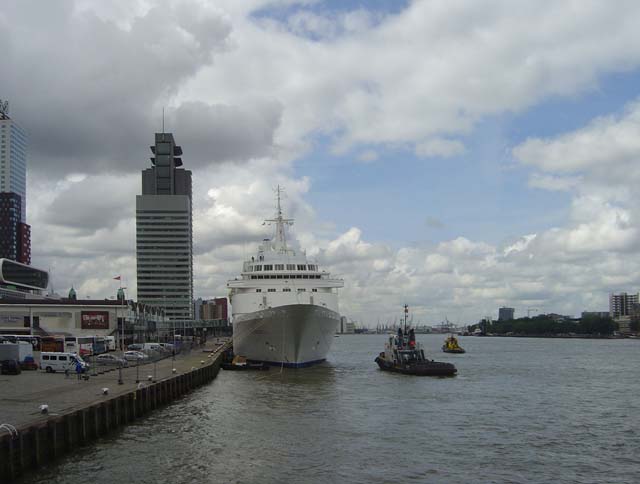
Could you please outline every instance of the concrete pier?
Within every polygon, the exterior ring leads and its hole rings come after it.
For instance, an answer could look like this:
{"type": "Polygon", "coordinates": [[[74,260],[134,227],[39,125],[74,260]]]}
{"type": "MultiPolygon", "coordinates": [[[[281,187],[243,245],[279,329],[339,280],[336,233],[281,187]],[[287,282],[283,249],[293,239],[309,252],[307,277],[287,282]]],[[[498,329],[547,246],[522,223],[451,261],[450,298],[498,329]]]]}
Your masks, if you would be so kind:
{"type": "Polygon", "coordinates": [[[187,355],[180,355],[174,360],[170,358],[136,368],[132,366],[122,371],[122,384],[117,370],[80,380],[59,375],[52,375],[40,373],[23,374],[7,382],[3,381],[0,394],[0,483],[7,483],[88,443],[171,402],[194,389],[211,381],[216,377],[220,369],[223,351],[227,345],[207,348],[207,353],[201,347],[187,355]],[[42,403],[49,406],[46,414],[40,412],[39,407],[42,403]],[[27,378],[22,383],[18,381],[23,375],[27,378]],[[103,388],[109,389],[105,395],[103,388]]]}

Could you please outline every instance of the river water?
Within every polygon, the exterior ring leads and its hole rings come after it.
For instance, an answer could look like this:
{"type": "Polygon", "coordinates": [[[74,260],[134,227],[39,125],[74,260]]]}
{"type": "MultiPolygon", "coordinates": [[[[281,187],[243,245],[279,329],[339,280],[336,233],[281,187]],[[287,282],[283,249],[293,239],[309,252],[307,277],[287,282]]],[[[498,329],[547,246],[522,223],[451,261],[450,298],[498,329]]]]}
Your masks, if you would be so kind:
{"type": "Polygon", "coordinates": [[[466,355],[448,355],[439,351],[444,335],[417,335],[431,358],[455,363],[459,375],[453,378],[414,377],[380,372],[373,360],[384,344],[384,335],[343,335],[336,339],[326,364],[302,370],[272,369],[268,372],[221,372],[216,380],[177,402],[29,477],[25,483],[70,483],[314,483],[639,483],[640,479],[640,340],[593,340],[459,337],[466,355]]]}

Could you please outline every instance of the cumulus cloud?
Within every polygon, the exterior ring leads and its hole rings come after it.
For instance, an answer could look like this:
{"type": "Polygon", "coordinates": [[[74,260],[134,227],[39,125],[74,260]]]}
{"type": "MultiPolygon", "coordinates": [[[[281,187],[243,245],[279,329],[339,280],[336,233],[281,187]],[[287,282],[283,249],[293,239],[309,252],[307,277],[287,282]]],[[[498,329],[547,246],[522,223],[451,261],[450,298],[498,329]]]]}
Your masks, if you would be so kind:
{"type": "MultiPolygon", "coordinates": [[[[622,174],[629,168],[633,169],[637,162],[640,151],[640,102],[633,102],[627,108],[622,116],[610,115],[596,118],[583,128],[551,139],[531,138],[516,147],[513,151],[514,156],[522,162],[536,167],[548,172],[563,173],[573,173],[585,171],[594,171],[599,173],[612,172],[622,174]]],[[[637,177],[639,169],[634,169],[632,173],[637,177]]]]}
{"type": "MultiPolygon", "coordinates": [[[[575,131],[546,139],[533,138],[513,149],[514,158],[537,171],[528,182],[534,187],[565,192],[573,198],[565,225],[497,244],[460,236],[428,246],[374,240],[356,219],[342,231],[317,215],[307,198],[314,180],[296,174],[295,159],[322,138],[337,152],[348,152],[361,161],[374,161],[381,149],[427,157],[452,157],[466,150],[461,140],[488,116],[521,111],[551,96],[574,95],[596,86],[600,75],[634,68],[640,64],[640,43],[636,41],[640,9],[631,1],[612,9],[607,3],[572,4],[548,1],[530,6],[497,0],[487,3],[414,1],[396,13],[379,15],[358,10],[341,13],[323,11],[306,2],[295,2],[299,8],[269,16],[270,0],[167,3],[123,1],[97,3],[81,0],[54,5],[40,2],[5,2],[0,9],[0,49],[5,56],[0,82],[15,116],[30,133],[29,221],[33,227],[34,264],[51,269],[57,289],[74,284],[84,296],[100,297],[114,293],[113,275],[122,274],[135,298],[135,226],[133,209],[140,182],[139,170],[148,166],[148,146],[161,125],[161,108],[166,105],[166,122],[185,151],[185,167],[194,169],[195,294],[207,297],[226,294],[225,280],[237,276],[241,262],[272,229],[260,223],[275,212],[274,186],[285,185],[287,214],[297,219],[293,234],[311,257],[346,283],[340,299],[343,313],[370,324],[393,317],[404,302],[411,305],[417,320],[434,323],[444,318],[470,323],[504,305],[541,308],[574,315],[583,309],[606,310],[606,292],[638,288],[640,268],[636,191],[639,105],[632,103],[624,113],[602,117],[575,131]]],[[[438,228],[440,221],[427,219],[427,225],[438,228]]]]}
{"type": "Polygon", "coordinates": [[[344,152],[359,144],[416,145],[432,139],[449,140],[434,147],[425,146],[425,153],[459,151],[457,136],[467,134],[484,116],[522,110],[551,95],[572,95],[594,86],[600,73],[632,68],[640,63],[634,21],[640,19],[640,10],[632,3],[626,4],[624,17],[604,3],[593,3],[576,10],[571,4],[552,2],[527,6],[498,1],[482,4],[416,1],[396,14],[383,16],[354,31],[335,29],[351,12],[339,14],[300,8],[282,18],[282,12],[267,20],[249,20],[243,15],[233,17],[234,25],[243,36],[237,38],[236,50],[220,55],[214,68],[205,68],[183,93],[185,97],[206,95],[207,90],[225,93],[228,99],[239,100],[248,95],[277,97],[285,107],[277,139],[286,146],[313,132],[329,133],[333,138],[335,150],[344,152]],[[572,18],[571,27],[557,19],[572,18]],[[236,73],[241,71],[246,73],[240,83],[236,73]]]}
{"type": "MultiPolygon", "coordinates": [[[[147,158],[146,148],[153,132],[161,129],[161,105],[168,104],[183,83],[213,61],[215,55],[229,48],[228,40],[232,29],[228,19],[219,11],[200,2],[189,1],[153,6],[137,16],[130,18],[130,24],[125,27],[86,8],[77,8],[74,2],[55,4],[26,1],[5,3],[2,7],[3,16],[9,19],[7,37],[0,36],[5,68],[2,75],[3,96],[11,100],[15,116],[30,134],[30,170],[62,174],[72,171],[107,172],[137,169],[135,160],[147,158]]],[[[203,123],[198,143],[205,146],[213,134],[203,123]]],[[[230,126],[240,120],[231,109],[230,126]]]]}

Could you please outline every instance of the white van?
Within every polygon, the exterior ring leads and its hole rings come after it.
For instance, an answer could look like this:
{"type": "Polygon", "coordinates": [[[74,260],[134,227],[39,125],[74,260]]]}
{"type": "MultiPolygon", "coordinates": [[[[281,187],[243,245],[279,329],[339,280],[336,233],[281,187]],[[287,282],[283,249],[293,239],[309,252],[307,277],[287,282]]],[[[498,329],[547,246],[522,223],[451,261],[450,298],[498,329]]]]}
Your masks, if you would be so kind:
{"type": "Polygon", "coordinates": [[[42,352],[40,360],[40,368],[49,373],[59,371],[63,372],[67,370],[71,373],[75,373],[77,364],[79,361],[84,372],[88,370],[89,364],[84,361],[81,356],[75,353],[55,352],[42,352]]]}
{"type": "Polygon", "coordinates": [[[164,350],[162,346],[158,343],[145,343],[143,346],[143,351],[152,351],[161,352],[164,350]]]}

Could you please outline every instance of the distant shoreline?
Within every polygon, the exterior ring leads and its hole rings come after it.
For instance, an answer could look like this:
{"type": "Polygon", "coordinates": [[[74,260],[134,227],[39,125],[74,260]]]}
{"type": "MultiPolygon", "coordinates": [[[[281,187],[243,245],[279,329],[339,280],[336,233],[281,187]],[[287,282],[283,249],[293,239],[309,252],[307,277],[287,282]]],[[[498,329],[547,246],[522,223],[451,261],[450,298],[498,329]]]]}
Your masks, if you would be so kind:
{"type": "MultiPolygon", "coordinates": [[[[603,335],[569,335],[565,334],[549,335],[542,335],[520,334],[505,335],[497,334],[491,334],[491,335],[475,336],[477,337],[502,337],[525,338],[533,338],[576,339],[637,339],[637,338],[625,336],[603,335]]],[[[476,335],[467,335],[470,336],[474,336],[476,335]]]]}
{"type": "MultiPolygon", "coordinates": [[[[470,335],[462,335],[465,337],[479,337],[484,338],[488,337],[513,338],[540,338],[563,339],[621,339],[619,340],[628,339],[636,339],[640,340],[640,336],[625,336],[603,335],[569,335],[565,334],[551,335],[512,334],[511,335],[495,334],[483,335],[481,336],[468,334],[470,335]]],[[[338,333],[337,336],[366,335],[370,335],[391,334],[389,333],[384,333],[365,332],[361,333],[338,333]]],[[[445,336],[451,333],[415,333],[418,335],[440,335],[445,336]]]]}

